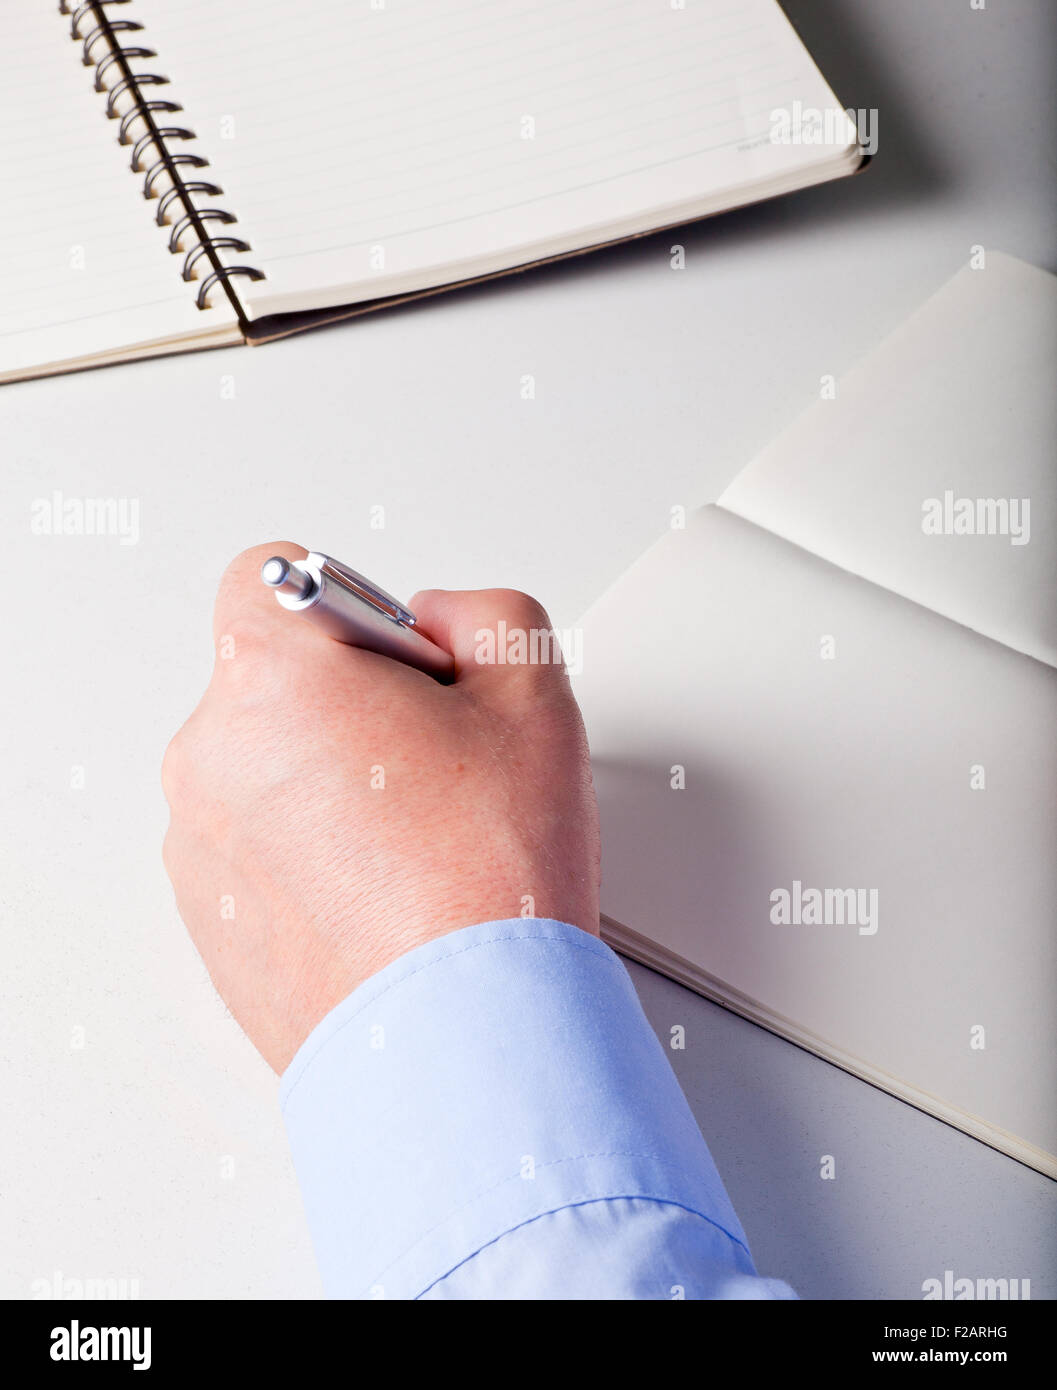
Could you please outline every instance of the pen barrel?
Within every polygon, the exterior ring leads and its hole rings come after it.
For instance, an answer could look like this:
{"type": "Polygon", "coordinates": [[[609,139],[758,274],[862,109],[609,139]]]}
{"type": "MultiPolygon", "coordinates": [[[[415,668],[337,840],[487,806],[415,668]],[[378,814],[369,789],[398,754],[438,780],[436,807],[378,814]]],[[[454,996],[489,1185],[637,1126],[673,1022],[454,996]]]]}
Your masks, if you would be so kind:
{"type": "Polygon", "coordinates": [[[324,576],[314,594],[308,599],[292,599],[284,595],[277,595],[282,606],[298,612],[329,636],[345,644],[373,651],[418,669],[439,680],[451,680],[454,675],[454,662],[452,656],[415,629],[360,601],[324,576]]]}
{"type": "Polygon", "coordinates": [[[397,622],[365,606],[353,616],[329,602],[329,588],[324,588],[315,604],[304,610],[305,616],[336,640],[390,657],[439,679],[451,679],[454,674],[454,664],[452,656],[413,628],[397,622]]]}
{"type": "Polygon", "coordinates": [[[262,565],[261,579],[272,588],[278,603],[289,611],[299,613],[332,639],[395,659],[444,682],[454,679],[454,661],[450,654],[415,629],[413,614],[397,600],[357,572],[320,552],[310,552],[304,559],[291,561],[275,555],[262,565]]]}

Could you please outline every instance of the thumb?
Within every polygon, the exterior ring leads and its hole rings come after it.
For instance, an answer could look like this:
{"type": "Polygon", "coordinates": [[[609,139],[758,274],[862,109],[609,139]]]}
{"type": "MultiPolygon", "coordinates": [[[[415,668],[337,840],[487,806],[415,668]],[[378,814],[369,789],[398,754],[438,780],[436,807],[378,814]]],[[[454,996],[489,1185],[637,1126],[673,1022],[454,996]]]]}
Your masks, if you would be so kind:
{"type": "Polygon", "coordinates": [[[535,695],[551,685],[565,689],[567,682],[561,650],[546,610],[534,598],[515,590],[495,589],[470,591],[425,590],[415,595],[410,604],[422,631],[454,656],[457,683],[477,686],[483,694],[520,691],[535,695]]]}

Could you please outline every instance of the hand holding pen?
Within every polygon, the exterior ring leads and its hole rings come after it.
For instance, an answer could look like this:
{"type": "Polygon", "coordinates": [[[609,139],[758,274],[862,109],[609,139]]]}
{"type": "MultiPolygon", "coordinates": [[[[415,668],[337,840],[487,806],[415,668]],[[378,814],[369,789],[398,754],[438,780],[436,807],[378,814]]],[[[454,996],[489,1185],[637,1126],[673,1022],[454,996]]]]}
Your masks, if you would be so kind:
{"type": "Polygon", "coordinates": [[[279,604],[290,611],[300,613],[337,641],[389,656],[444,681],[454,676],[453,657],[416,630],[417,617],[407,608],[353,569],[319,552],[311,552],[302,560],[289,560],[282,556],[270,556],[261,567],[261,581],[274,589],[279,604]]]}
{"type": "Polygon", "coordinates": [[[586,741],[568,680],[560,665],[481,664],[477,658],[480,631],[551,626],[537,602],[513,590],[425,591],[404,606],[362,577],[316,552],[293,561],[296,547],[274,545],[245,552],[226,572],[216,606],[217,660],[201,703],[168,749],[162,776],[172,813],[164,854],[181,913],[223,998],[267,1061],[281,1071],[314,1025],[357,986],[405,952],[463,926],[533,913],[598,932],[598,830],[586,741]],[[221,899],[234,903],[234,921],[217,913],[221,899]],[[397,659],[367,658],[359,646],[397,659]],[[441,677],[422,680],[412,665],[441,677]]]}

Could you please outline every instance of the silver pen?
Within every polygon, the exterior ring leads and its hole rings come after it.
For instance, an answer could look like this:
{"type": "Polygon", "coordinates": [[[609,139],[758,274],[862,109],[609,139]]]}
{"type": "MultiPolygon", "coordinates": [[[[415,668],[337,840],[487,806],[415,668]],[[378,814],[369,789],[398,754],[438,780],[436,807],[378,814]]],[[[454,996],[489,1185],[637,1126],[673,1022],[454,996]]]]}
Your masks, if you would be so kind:
{"type": "Polygon", "coordinates": [[[291,611],[302,614],[330,636],[346,644],[371,650],[416,668],[440,680],[450,680],[454,674],[453,657],[416,630],[416,616],[393,597],[344,564],[318,552],[310,552],[305,559],[291,561],[276,555],[263,562],[261,580],[274,590],[278,604],[291,611]]]}

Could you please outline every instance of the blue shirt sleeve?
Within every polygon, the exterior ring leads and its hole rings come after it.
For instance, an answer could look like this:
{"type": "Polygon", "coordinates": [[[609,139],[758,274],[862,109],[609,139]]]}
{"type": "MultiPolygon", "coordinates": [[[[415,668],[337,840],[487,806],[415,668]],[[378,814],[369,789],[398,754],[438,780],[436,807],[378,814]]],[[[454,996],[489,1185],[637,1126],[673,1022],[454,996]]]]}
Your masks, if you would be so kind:
{"type": "Polygon", "coordinates": [[[339,1298],[711,1299],[796,1297],[785,1284],[757,1277],[738,1219],[663,1050],[642,1011],[626,970],[608,946],[573,926],[550,920],[520,918],[466,927],[408,953],[368,980],[318,1024],[282,1078],[280,1099],[326,1293],[339,1298]]]}

